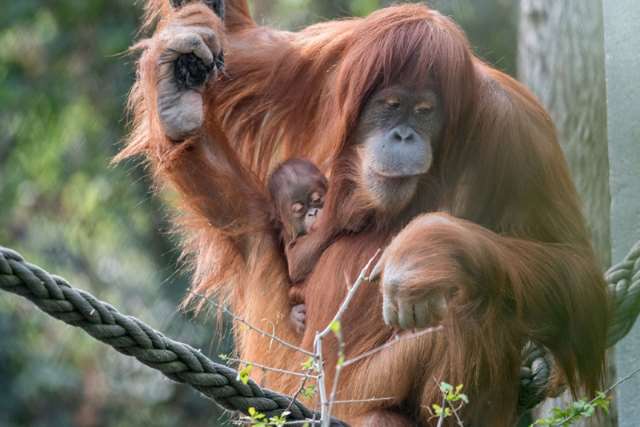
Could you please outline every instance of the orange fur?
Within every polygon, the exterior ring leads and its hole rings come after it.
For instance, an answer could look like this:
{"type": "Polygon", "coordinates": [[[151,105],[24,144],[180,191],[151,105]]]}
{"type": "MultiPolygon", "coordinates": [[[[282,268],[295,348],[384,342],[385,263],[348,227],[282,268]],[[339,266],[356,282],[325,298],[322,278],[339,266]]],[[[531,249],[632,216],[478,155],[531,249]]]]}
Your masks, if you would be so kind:
{"type": "MultiPolygon", "coordinates": [[[[470,425],[508,426],[514,422],[521,345],[529,338],[549,347],[573,390],[594,391],[601,381],[607,317],[605,288],[592,252],[578,202],[549,117],[532,95],[520,84],[474,57],[461,30],[447,18],[422,5],[403,5],[380,10],[365,18],[318,24],[294,34],[256,26],[249,18],[245,0],[228,0],[226,28],[201,5],[189,5],[179,12],[171,11],[166,1],[148,0],[150,17],[161,28],[178,14],[192,13],[224,37],[228,77],[208,84],[205,95],[207,121],[203,135],[176,147],[163,137],[158,121],[154,69],[158,53],[153,38],[138,45],[144,49],[130,103],[135,113],[133,134],[119,158],[145,154],[159,181],[169,183],[181,193],[186,252],[194,257],[194,291],[209,295],[217,293],[228,298],[235,311],[251,323],[294,342],[297,338],[286,322],[288,281],[285,262],[260,210],[262,182],[275,164],[291,156],[308,157],[330,174],[330,189],[318,230],[308,237],[321,256],[306,282],[307,326],[301,345],[310,349],[315,332],[327,325],[346,292],[348,283],[378,248],[384,247],[409,223],[384,254],[389,263],[407,251],[418,260],[408,297],[424,296],[425,289],[453,292],[443,332],[406,341],[346,369],[339,387],[339,399],[394,397],[392,401],[339,406],[337,415],[348,421],[382,423],[398,412],[428,425],[427,406],[439,400],[435,380],[464,384],[472,400],[463,413],[470,425]],[[445,133],[432,170],[422,181],[415,199],[402,213],[380,214],[358,195],[354,171],[358,166],[358,153],[352,146],[353,131],[364,102],[378,87],[397,81],[434,81],[445,106],[445,133]]],[[[355,356],[386,342],[395,333],[382,322],[380,289],[374,284],[365,286],[343,318],[347,357],[355,356]]],[[[250,330],[236,328],[237,345],[242,358],[280,368],[296,369],[305,358],[250,330]]],[[[266,385],[291,394],[299,385],[297,378],[267,373],[262,379],[266,385]]],[[[328,379],[336,360],[336,342],[326,345],[328,379]]]]}

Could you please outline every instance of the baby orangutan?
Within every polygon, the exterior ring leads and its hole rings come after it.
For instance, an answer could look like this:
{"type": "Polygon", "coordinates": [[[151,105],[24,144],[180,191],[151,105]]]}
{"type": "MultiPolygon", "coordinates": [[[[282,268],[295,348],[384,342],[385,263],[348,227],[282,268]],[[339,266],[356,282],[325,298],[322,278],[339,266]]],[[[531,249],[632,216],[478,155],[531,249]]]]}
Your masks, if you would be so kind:
{"type": "MultiPolygon", "coordinates": [[[[297,262],[291,251],[298,238],[313,231],[313,225],[321,213],[328,184],[326,178],[316,166],[311,161],[300,159],[291,159],[282,163],[273,171],[268,180],[268,189],[272,200],[274,213],[274,221],[279,232],[287,262],[290,273],[297,262]]],[[[292,306],[290,318],[296,330],[301,333],[305,330],[306,310],[302,294],[293,285],[290,294],[292,306]]]]}

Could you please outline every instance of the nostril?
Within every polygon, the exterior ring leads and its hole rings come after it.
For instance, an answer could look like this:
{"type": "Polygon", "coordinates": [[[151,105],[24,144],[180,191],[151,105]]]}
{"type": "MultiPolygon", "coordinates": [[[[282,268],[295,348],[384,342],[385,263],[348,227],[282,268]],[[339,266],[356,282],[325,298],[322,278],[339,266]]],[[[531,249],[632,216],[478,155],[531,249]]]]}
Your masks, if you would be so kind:
{"type": "Polygon", "coordinates": [[[402,142],[403,138],[399,131],[398,130],[394,130],[392,133],[391,138],[396,142],[402,142]]]}
{"type": "Polygon", "coordinates": [[[416,136],[414,130],[408,127],[399,127],[394,129],[391,133],[391,139],[395,142],[412,142],[416,140],[416,136]]]}

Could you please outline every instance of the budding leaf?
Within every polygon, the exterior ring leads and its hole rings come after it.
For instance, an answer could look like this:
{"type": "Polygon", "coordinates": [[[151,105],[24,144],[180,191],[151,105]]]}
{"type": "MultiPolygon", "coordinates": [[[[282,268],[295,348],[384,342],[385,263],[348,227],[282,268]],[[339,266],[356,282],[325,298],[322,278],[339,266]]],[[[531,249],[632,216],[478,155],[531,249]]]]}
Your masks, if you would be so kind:
{"type": "Polygon", "coordinates": [[[316,387],[313,385],[309,385],[303,389],[301,393],[305,398],[309,398],[313,397],[316,393],[316,387]]]}
{"type": "Polygon", "coordinates": [[[311,357],[309,357],[306,361],[302,363],[302,368],[305,370],[311,370],[313,366],[314,362],[314,359],[311,357]]]}
{"type": "Polygon", "coordinates": [[[238,372],[238,378],[242,383],[246,385],[249,381],[251,372],[252,372],[253,366],[252,364],[249,364],[246,366],[238,372]]]}
{"type": "Polygon", "coordinates": [[[330,329],[334,334],[338,335],[341,331],[341,324],[339,320],[334,320],[330,325],[330,329]]]}

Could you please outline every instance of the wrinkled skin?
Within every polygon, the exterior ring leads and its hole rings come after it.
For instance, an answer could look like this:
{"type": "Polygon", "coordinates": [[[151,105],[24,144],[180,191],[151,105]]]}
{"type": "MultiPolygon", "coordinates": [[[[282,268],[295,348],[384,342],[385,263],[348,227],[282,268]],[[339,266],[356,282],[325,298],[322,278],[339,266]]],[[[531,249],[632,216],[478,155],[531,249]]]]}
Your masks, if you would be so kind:
{"type": "Polygon", "coordinates": [[[178,18],[165,28],[158,37],[161,51],[157,66],[157,107],[161,125],[166,135],[173,141],[181,141],[198,131],[202,127],[204,120],[204,112],[202,96],[203,86],[186,88],[175,79],[175,62],[180,55],[192,54],[201,60],[205,66],[211,66],[215,60],[222,52],[222,47],[220,42],[211,26],[211,17],[187,15],[184,19],[178,18]]]}
{"type": "Polygon", "coordinates": [[[414,197],[420,177],[428,173],[433,163],[434,152],[442,129],[442,104],[437,94],[429,88],[417,88],[399,85],[394,85],[377,92],[366,105],[361,115],[356,132],[356,143],[360,153],[360,190],[376,209],[390,215],[403,209],[414,197]]]}

